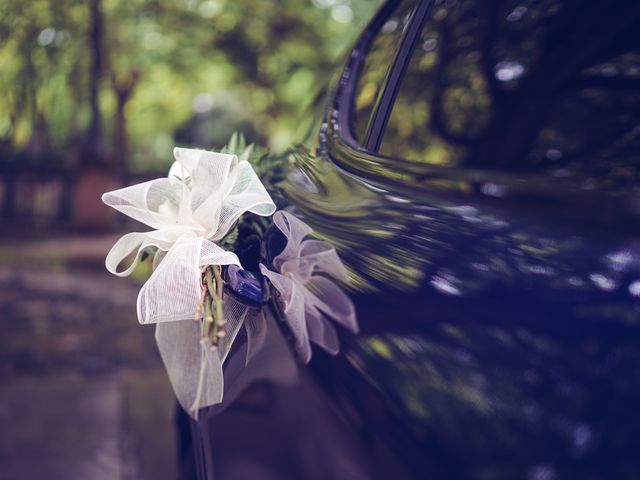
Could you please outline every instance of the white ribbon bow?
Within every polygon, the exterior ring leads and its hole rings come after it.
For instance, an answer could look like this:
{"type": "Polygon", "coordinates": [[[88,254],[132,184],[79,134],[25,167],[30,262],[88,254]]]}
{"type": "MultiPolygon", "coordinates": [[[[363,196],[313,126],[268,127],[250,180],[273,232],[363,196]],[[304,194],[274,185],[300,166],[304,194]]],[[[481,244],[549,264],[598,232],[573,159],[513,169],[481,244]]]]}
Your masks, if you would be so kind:
{"type": "Polygon", "coordinates": [[[358,327],[353,303],[341,288],[324,275],[328,275],[346,282],[348,278],[346,270],[334,248],[325,242],[320,240],[304,239],[313,231],[309,226],[286,211],[278,211],[273,217],[274,223],[288,239],[284,249],[273,261],[273,266],[279,273],[268,270],[264,265],[260,266],[261,270],[281,296],[285,320],[289,326],[296,342],[295,349],[306,364],[311,358],[310,340],[332,354],[337,354],[339,350],[339,342],[336,330],[326,318],[327,316],[353,333],[357,333],[358,327]]]}
{"type": "Polygon", "coordinates": [[[276,207],[247,160],[239,162],[237,156],[200,150],[174,148],[175,161],[167,178],[158,179],[106,193],[102,197],[104,203],[140,222],[152,227],[153,231],[128,233],[113,246],[106,259],[106,268],[117,276],[127,276],[133,271],[143,250],[150,246],[159,248],[154,261],[154,272],[141,289],[137,303],[138,320],[143,324],[156,323],[156,339],[177,398],[186,410],[196,414],[199,407],[221,402],[222,397],[222,364],[230,346],[246,315],[246,309],[239,308],[234,302],[225,302],[224,318],[228,321],[226,347],[213,354],[206,341],[201,342],[200,325],[192,320],[200,302],[202,268],[207,265],[239,265],[238,257],[215,244],[226,235],[240,216],[247,211],[264,216],[272,215],[276,207]],[[116,269],[133,252],[136,256],[130,266],[121,272],[116,269]],[[194,343],[202,342],[202,349],[193,348],[194,343]]]}

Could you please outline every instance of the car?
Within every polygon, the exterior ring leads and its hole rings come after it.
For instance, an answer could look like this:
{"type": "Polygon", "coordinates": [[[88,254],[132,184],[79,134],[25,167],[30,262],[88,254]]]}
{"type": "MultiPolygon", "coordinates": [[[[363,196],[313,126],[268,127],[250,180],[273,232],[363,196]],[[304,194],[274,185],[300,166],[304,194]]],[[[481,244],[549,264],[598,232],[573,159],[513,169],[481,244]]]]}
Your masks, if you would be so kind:
{"type": "Polygon", "coordinates": [[[287,345],[287,335],[274,330],[276,348],[265,358],[264,369],[232,388],[229,402],[198,423],[181,416],[184,478],[349,478],[526,479],[532,480],[637,478],[640,473],[638,442],[640,435],[640,194],[640,3],[629,1],[606,2],[567,0],[388,0],[366,26],[321,103],[305,118],[313,125],[290,153],[281,181],[269,187],[276,202],[291,209],[336,248],[352,275],[351,291],[361,327],[358,335],[341,332],[341,353],[334,357],[316,349],[308,366],[296,362],[287,345]]]}

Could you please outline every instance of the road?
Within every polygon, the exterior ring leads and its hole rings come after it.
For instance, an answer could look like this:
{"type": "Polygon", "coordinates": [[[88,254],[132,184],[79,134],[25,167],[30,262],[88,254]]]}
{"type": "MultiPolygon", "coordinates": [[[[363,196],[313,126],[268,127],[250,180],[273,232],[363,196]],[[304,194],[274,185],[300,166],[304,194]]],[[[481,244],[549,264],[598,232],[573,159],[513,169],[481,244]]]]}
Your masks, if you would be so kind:
{"type": "Polygon", "coordinates": [[[153,339],[153,327],[140,326],[135,317],[135,301],[140,284],[109,275],[100,264],[113,238],[76,237],[35,243],[0,245],[0,480],[24,480],[48,478],[89,480],[146,479],[176,478],[176,452],[173,416],[175,402],[153,339]]]}

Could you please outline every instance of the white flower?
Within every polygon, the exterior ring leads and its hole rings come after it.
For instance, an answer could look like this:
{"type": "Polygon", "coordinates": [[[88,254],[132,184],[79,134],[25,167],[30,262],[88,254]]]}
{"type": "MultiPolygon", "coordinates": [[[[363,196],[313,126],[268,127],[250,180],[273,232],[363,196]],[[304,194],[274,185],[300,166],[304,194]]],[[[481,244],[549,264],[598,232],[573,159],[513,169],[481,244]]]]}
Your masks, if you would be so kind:
{"type": "Polygon", "coordinates": [[[289,326],[296,342],[296,350],[305,363],[311,359],[311,340],[333,355],[339,351],[339,343],[336,330],[327,317],[354,333],[358,331],[357,321],[353,304],[347,295],[325,275],[346,281],[348,277],[345,269],[334,248],[321,240],[305,239],[312,231],[310,227],[286,211],[279,211],[273,217],[274,223],[288,239],[284,249],[273,261],[273,266],[278,273],[269,270],[262,264],[260,268],[263,274],[269,279],[276,290],[280,293],[285,320],[289,326]]]}

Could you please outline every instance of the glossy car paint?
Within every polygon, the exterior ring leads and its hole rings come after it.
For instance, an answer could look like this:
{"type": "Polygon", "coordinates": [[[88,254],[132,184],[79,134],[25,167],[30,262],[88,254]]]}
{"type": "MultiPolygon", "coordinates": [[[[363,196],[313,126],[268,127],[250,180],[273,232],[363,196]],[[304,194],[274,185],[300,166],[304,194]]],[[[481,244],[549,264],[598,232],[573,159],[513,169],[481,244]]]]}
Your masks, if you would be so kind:
{"type": "MultiPolygon", "coordinates": [[[[251,387],[249,397],[210,421],[211,452],[222,464],[219,478],[236,478],[229,471],[251,463],[255,478],[440,478],[488,479],[635,478],[640,470],[637,448],[640,422],[637,406],[640,400],[640,246],[638,239],[639,198],[635,186],[617,194],[554,175],[547,169],[484,168],[480,165],[448,167],[377,154],[378,141],[363,147],[351,130],[352,103],[359,73],[372,38],[399,2],[387,2],[359,40],[339,81],[328,98],[323,121],[307,144],[291,151],[284,179],[273,193],[283,206],[289,206],[337,249],[352,274],[351,293],[356,304],[362,333],[355,337],[343,335],[343,353],[332,358],[316,350],[309,368],[296,368],[301,382],[283,388],[267,384],[251,387]],[[238,460],[229,468],[228,455],[238,460]]],[[[431,2],[415,2],[427,12],[431,2]]]]}

